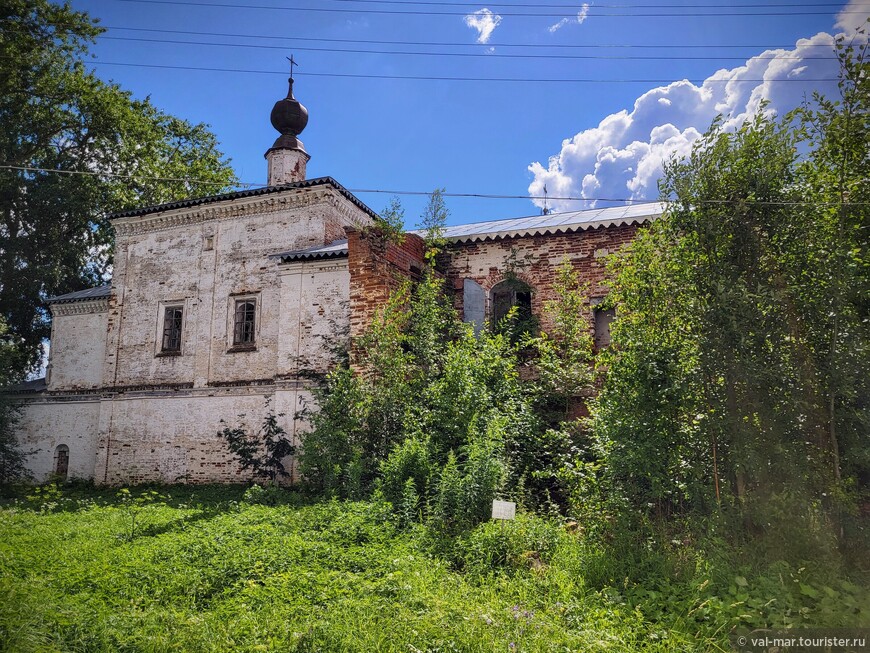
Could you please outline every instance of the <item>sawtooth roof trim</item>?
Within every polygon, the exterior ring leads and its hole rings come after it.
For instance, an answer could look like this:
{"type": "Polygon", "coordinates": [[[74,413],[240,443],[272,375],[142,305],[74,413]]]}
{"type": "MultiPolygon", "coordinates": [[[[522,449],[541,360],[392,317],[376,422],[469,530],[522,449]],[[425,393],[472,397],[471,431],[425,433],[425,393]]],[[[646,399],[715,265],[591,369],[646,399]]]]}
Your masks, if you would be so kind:
{"type": "Polygon", "coordinates": [[[335,180],[327,176],[286,184],[233,192],[216,195],[177,201],[114,213],[108,216],[109,220],[131,217],[137,217],[155,213],[198,206],[212,203],[259,196],[291,190],[296,190],[325,185],[331,186],[352,203],[372,217],[377,219],[378,215],[373,210],[335,180]]]}
{"type": "Polygon", "coordinates": [[[303,260],[313,260],[348,257],[348,243],[347,239],[341,239],[322,246],[316,246],[301,250],[283,252],[269,255],[269,258],[278,259],[285,263],[303,260]]]}
{"type": "MultiPolygon", "coordinates": [[[[657,202],[614,207],[540,215],[519,218],[489,221],[450,226],[445,228],[444,238],[451,243],[470,242],[539,235],[552,235],[592,229],[644,223],[659,217],[665,210],[665,204],[657,202]]],[[[410,232],[420,235],[425,235],[422,230],[410,232]]]]}
{"type": "Polygon", "coordinates": [[[79,301],[84,301],[88,300],[105,298],[109,297],[111,292],[111,285],[104,285],[96,287],[69,293],[49,298],[45,301],[48,304],[67,303],[79,301]]]}

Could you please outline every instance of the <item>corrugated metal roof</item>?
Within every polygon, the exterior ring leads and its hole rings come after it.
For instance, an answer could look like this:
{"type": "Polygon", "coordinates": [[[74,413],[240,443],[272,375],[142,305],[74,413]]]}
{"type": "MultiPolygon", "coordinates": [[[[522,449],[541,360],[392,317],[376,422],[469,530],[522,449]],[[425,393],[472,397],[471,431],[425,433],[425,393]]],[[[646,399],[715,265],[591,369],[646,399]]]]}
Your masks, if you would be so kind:
{"type": "Polygon", "coordinates": [[[40,378],[28,380],[5,388],[0,388],[0,391],[16,393],[38,393],[46,391],[47,385],[45,377],[40,377],[40,378]]]}
{"type": "Polygon", "coordinates": [[[110,284],[73,292],[62,295],[49,298],[45,302],[49,304],[58,303],[63,303],[88,300],[109,297],[111,290],[110,284]]]}
{"type": "Polygon", "coordinates": [[[348,252],[347,239],[341,239],[322,246],[316,246],[301,250],[278,253],[269,255],[269,258],[278,258],[285,262],[289,262],[293,261],[335,258],[347,256],[348,252]]]}
{"type": "Polygon", "coordinates": [[[275,193],[296,189],[302,189],[316,186],[327,185],[331,186],[359,208],[373,217],[377,217],[377,214],[349,191],[331,177],[322,177],[293,183],[235,192],[178,201],[114,213],[107,216],[111,220],[128,217],[135,217],[165,211],[192,207],[210,203],[226,201],[275,193]]]}
{"type": "MultiPolygon", "coordinates": [[[[444,237],[450,242],[470,242],[481,240],[534,235],[554,234],[605,227],[641,223],[660,216],[664,210],[665,205],[658,202],[606,208],[567,212],[449,226],[445,230],[444,237]]],[[[425,235],[423,230],[411,232],[420,235],[425,235]]]]}

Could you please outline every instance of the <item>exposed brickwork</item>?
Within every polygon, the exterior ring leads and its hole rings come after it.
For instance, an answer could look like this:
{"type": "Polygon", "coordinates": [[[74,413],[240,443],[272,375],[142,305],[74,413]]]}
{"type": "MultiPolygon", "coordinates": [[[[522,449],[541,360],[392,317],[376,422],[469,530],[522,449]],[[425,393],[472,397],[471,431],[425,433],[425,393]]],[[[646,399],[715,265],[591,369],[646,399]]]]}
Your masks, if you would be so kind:
{"type": "Polygon", "coordinates": [[[555,298],[553,287],[558,266],[567,256],[583,281],[589,283],[589,298],[603,297],[608,291],[607,282],[606,255],[614,253],[635,238],[638,225],[626,225],[557,235],[539,235],[479,242],[450,244],[438,263],[446,272],[447,286],[454,292],[454,303],[461,316],[463,309],[463,280],[469,278],[480,284],[488,294],[496,284],[504,280],[509,271],[532,287],[532,312],[541,318],[544,302],[555,298]]]}
{"type": "MultiPolygon", "coordinates": [[[[425,242],[409,233],[400,244],[391,243],[378,229],[357,227],[370,221],[370,215],[329,189],[298,189],[276,198],[246,199],[224,205],[128,219],[117,240],[112,295],[97,306],[57,307],[52,358],[54,378],[47,391],[23,398],[22,443],[38,450],[30,465],[38,480],[46,479],[56,464],[57,446],[68,447],[70,474],[113,485],[152,481],[197,483],[246,480],[218,434],[222,419],[234,425],[243,412],[251,428],[258,427],[267,397],[289,433],[296,437],[307,425],[296,416],[312,399],[306,375],[326,373],[332,363],[330,344],[347,334],[360,336],[389,297],[407,279],[419,281],[424,265],[425,242]],[[233,350],[233,312],[235,299],[256,297],[256,346],[242,351],[233,350]],[[270,254],[328,243],[347,237],[348,256],[284,262],[270,254]],[[167,356],[160,350],[165,306],[183,306],[182,346],[177,355],[167,356]]],[[[638,226],[622,226],[558,235],[520,237],[449,245],[437,262],[461,316],[464,279],[475,280],[489,296],[494,286],[512,274],[532,287],[532,312],[541,317],[544,302],[555,297],[553,286],[558,265],[567,257],[589,285],[591,299],[607,294],[605,258],[636,237],[638,226]]],[[[581,400],[571,409],[581,415],[581,400]]]]}
{"type": "Polygon", "coordinates": [[[376,229],[362,230],[347,227],[348,251],[348,267],[350,274],[350,335],[355,338],[363,333],[374,317],[378,308],[383,307],[393,291],[399,287],[404,279],[419,280],[423,267],[425,244],[421,237],[407,233],[401,245],[390,242],[376,229]]]}

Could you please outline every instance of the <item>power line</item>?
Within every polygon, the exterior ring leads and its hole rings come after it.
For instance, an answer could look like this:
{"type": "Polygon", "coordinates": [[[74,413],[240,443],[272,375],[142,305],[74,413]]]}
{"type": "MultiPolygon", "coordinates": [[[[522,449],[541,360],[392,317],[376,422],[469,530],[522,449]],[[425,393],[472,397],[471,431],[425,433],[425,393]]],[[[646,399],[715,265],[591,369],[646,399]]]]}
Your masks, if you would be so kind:
{"type": "MultiPolygon", "coordinates": [[[[672,84],[675,79],[612,79],[590,78],[506,78],[406,75],[390,75],[316,72],[295,72],[294,76],[395,80],[481,82],[540,83],[593,83],[597,84],[616,83],[672,84]]],[[[287,71],[218,68],[191,66],[181,66],[161,64],[150,64],[96,60],[89,62],[98,65],[109,65],[131,67],[230,73],[286,75],[287,71]]],[[[780,82],[810,82],[814,83],[835,82],[838,78],[796,78],[740,79],[705,79],[700,81],[707,83],[734,83],[738,82],[755,83],[780,82]]],[[[685,79],[694,83],[700,80],[685,79]]]]}
{"type": "MultiPolygon", "coordinates": [[[[91,171],[45,168],[26,166],[4,165],[0,165],[0,169],[30,172],[37,172],[70,175],[104,177],[133,180],[172,182],[180,182],[194,184],[214,185],[222,187],[228,186],[222,182],[206,180],[198,180],[187,178],[160,177],[91,171]]],[[[252,184],[244,182],[239,182],[234,185],[246,189],[255,186],[263,186],[263,184],[252,184]]]]}
{"type": "MultiPolygon", "coordinates": [[[[556,197],[548,196],[443,192],[442,196],[456,198],[534,200],[602,202],[616,202],[634,204],[645,204],[660,203],[660,200],[638,200],[633,198],[573,197],[556,197]]],[[[219,182],[179,178],[168,178],[120,174],[95,171],[77,171],[26,166],[0,165],[0,169],[59,174],[96,176],[155,181],[179,181],[191,184],[195,183],[219,185],[224,186],[219,182]]],[[[781,206],[869,206],[870,202],[816,202],[796,201],[726,200],[703,200],[704,204],[745,204],[781,206]]],[[[353,188],[348,188],[348,192],[357,193],[382,194],[408,196],[430,196],[432,191],[417,191],[353,188]]],[[[239,182],[237,186],[248,188],[263,188],[266,184],[239,182]]]]}
{"type": "MultiPolygon", "coordinates": [[[[717,4],[713,3],[701,5],[705,8],[743,8],[766,7],[841,7],[843,2],[829,2],[825,3],[756,3],[740,5],[733,3],[717,4]]],[[[466,7],[479,6],[480,3],[462,2],[451,2],[411,0],[331,0],[337,2],[376,4],[415,5],[460,6],[466,7]]],[[[609,4],[595,3],[596,8],[621,9],[646,8],[673,8],[686,9],[686,4],[609,4]]],[[[539,3],[535,4],[515,3],[505,3],[499,2],[491,5],[494,6],[516,8],[553,8],[576,9],[578,4],[555,4],[539,3]]]]}
{"type": "MultiPolygon", "coordinates": [[[[390,10],[313,7],[286,7],[270,5],[248,5],[213,2],[193,2],[189,0],[115,0],[121,2],[133,2],[147,4],[157,4],[181,6],[216,7],[220,8],[293,11],[325,13],[342,13],[396,15],[453,16],[465,16],[471,12],[439,12],[420,10],[390,10]]],[[[744,12],[698,12],[676,11],[669,13],[647,13],[635,11],[628,13],[608,13],[596,11],[595,5],[591,5],[587,17],[729,17],[752,16],[793,16],[830,15],[831,11],[811,11],[789,12],[784,11],[744,12]]],[[[497,15],[504,17],[573,18],[578,14],[575,10],[571,13],[513,12],[502,12],[497,15]]],[[[852,14],[865,12],[844,10],[838,13],[852,14]]],[[[747,4],[743,8],[750,8],[747,4]]]]}
{"type": "MultiPolygon", "coordinates": [[[[293,50],[319,52],[365,54],[419,56],[454,57],[527,59],[609,60],[665,60],[674,61],[678,60],[697,61],[745,61],[748,57],[720,56],[672,56],[650,55],[582,55],[556,54],[514,54],[473,52],[421,52],[386,50],[374,50],[343,48],[327,48],[304,46],[294,46],[293,50]]],[[[115,37],[102,35],[101,39],[110,40],[206,46],[282,50],[287,50],[287,46],[252,44],[201,42],[170,39],[159,39],[128,37],[115,37]]],[[[752,56],[749,60],[836,60],[836,55],[829,56],[752,56]]]]}
{"type": "MultiPolygon", "coordinates": [[[[289,36],[271,36],[259,34],[244,34],[220,32],[208,32],[183,30],[159,29],[119,26],[102,26],[108,30],[148,32],[166,34],[179,34],[199,36],[208,36],[290,41],[384,45],[398,45],[479,48],[481,44],[464,42],[383,40],[363,39],[328,38],[289,36]]],[[[794,44],[773,45],[751,44],[740,45],[684,44],[680,45],[668,44],[655,45],[648,44],[548,44],[488,42],[486,47],[565,49],[736,49],[780,49],[793,48],[794,44]]],[[[831,44],[814,44],[801,46],[831,49],[831,44]]]]}

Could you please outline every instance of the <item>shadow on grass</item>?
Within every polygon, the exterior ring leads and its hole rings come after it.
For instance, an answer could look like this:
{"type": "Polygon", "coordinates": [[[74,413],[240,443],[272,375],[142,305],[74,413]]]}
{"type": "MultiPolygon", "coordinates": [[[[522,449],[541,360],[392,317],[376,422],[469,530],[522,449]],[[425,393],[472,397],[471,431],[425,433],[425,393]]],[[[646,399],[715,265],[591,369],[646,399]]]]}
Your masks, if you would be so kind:
{"type": "MultiPolygon", "coordinates": [[[[0,486],[0,508],[14,508],[18,510],[45,513],[76,513],[98,507],[123,507],[124,503],[119,493],[120,487],[95,486],[92,482],[73,479],[64,483],[49,483],[37,486],[31,485],[0,486]]],[[[242,502],[246,491],[250,488],[250,484],[182,485],[141,484],[143,485],[122,486],[129,490],[128,497],[137,498],[156,491],[156,496],[147,503],[161,504],[176,509],[196,509],[213,516],[231,508],[235,503],[242,502]]],[[[286,505],[297,507],[316,504],[324,499],[295,488],[288,488],[272,494],[275,498],[274,505],[286,505]]]]}

